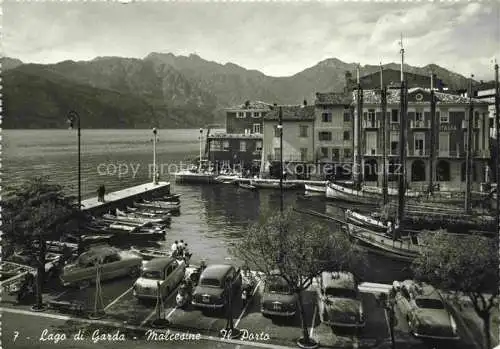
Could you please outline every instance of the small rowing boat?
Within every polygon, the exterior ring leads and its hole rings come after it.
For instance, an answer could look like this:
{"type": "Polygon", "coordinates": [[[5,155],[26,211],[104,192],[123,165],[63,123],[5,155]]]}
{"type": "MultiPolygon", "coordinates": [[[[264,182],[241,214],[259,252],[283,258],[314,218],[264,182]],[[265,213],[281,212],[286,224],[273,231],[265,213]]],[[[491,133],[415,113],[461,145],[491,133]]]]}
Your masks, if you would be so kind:
{"type": "Polygon", "coordinates": [[[314,193],[326,193],[326,186],[320,186],[308,184],[304,184],[306,193],[307,192],[314,193]]]}
{"type": "Polygon", "coordinates": [[[239,182],[238,184],[239,188],[255,191],[258,188],[253,185],[239,182]]]}
{"type": "MultiPolygon", "coordinates": [[[[250,181],[250,185],[252,185],[260,189],[280,189],[280,181],[272,180],[260,180],[256,179],[258,180],[252,180],[250,181]]],[[[283,189],[293,189],[297,187],[298,186],[294,183],[290,183],[285,181],[283,181],[282,186],[283,184],[283,189]]]]}

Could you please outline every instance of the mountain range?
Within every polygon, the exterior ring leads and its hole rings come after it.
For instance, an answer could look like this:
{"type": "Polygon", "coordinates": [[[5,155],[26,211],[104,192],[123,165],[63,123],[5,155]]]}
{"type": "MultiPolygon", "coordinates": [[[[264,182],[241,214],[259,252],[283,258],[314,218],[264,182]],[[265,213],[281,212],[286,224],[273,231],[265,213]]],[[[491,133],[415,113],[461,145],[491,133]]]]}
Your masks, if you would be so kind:
{"type": "MultiPolygon", "coordinates": [[[[17,59],[6,57],[2,58],[4,128],[66,128],[66,115],[71,109],[81,115],[81,128],[180,128],[201,127],[214,123],[224,124],[224,108],[243,103],[247,100],[260,100],[272,103],[287,104],[300,104],[305,99],[313,103],[315,92],[342,91],[345,84],[345,71],[355,74],[358,63],[346,63],[334,58],[327,59],[292,76],[286,77],[270,77],[256,70],[249,70],[232,63],[221,64],[205,60],[197,55],[177,56],[170,53],[152,53],[142,59],[115,57],[99,57],[89,61],[65,61],[54,64],[27,64],[17,59]]],[[[433,64],[422,67],[405,66],[405,71],[429,76],[432,71],[451,89],[465,88],[470,79],[433,64]]],[[[379,66],[366,65],[361,67],[362,75],[379,71],[379,66]]],[[[399,64],[392,63],[382,66],[386,69],[399,69],[399,64]]]]}

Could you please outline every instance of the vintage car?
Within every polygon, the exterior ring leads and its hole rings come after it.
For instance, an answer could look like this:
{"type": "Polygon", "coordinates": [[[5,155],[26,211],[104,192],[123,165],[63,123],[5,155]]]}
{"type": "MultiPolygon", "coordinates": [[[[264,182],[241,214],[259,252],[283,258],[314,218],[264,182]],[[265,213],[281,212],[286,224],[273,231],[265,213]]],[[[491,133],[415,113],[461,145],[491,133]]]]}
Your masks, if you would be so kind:
{"type": "Polygon", "coordinates": [[[75,285],[81,287],[85,287],[96,280],[97,266],[99,263],[101,271],[101,280],[105,280],[128,275],[132,277],[136,277],[140,274],[142,263],[142,259],[133,253],[126,251],[122,251],[113,247],[107,246],[100,246],[92,248],[78,257],[74,263],[66,265],[61,273],[60,278],[64,286],[75,285]]]}
{"type": "Polygon", "coordinates": [[[395,285],[396,289],[395,296],[396,304],[408,322],[409,327],[412,334],[417,337],[432,339],[437,339],[452,340],[458,339],[456,322],[453,317],[446,308],[442,297],[438,291],[430,285],[424,284],[418,284],[411,280],[407,280],[395,285]]]}
{"type": "Polygon", "coordinates": [[[212,309],[224,309],[227,304],[226,282],[229,282],[230,289],[234,294],[241,289],[242,281],[242,276],[240,270],[231,265],[222,264],[220,265],[210,265],[205,268],[201,274],[198,284],[193,293],[192,304],[197,307],[212,309]]]}
{"type": "Polygon", "coordinates": [[[295,315],[297,307],[298,298],[297,294],[292,292],[285,280],[280,275],[269,275],[264,282],[264,289],[261,304],[261,313],[264,315],[278,316],[291,317],[295,315]]]}
{"type": "Polygon", "coordinates": [[[320,283],[318,291],[318,309],[321,322],[333,327],[364,327],[365,323],[365,315],[363,309],[363,305],[356,281],[351,273],[343,272],[323,272],[320,279],[320,283]]]}
{"type": "Polygon", "coordinates": [[[181,260],[177,260],[170,257],[164,257],[160,258],[155,258],[143,264],[141,274],[134,284],[133,289],[133,294],[138,300],[156,298],[158,294],[158,283],[160,288],[160,295],[162,298],[168,296],[185,277],[186,264],[181,260]]]}

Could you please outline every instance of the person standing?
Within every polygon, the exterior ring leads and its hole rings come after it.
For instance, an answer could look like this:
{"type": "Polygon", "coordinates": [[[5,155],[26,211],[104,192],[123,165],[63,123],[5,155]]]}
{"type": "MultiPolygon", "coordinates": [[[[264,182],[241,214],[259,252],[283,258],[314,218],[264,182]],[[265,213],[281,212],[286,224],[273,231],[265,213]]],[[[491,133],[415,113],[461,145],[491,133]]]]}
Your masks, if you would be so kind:
{"type": "Polygon", "coordinates": [[[98,188],[97,192],[98,196],[98,202],[104,202],[105,191],[105,187],[102,183],[98,188]]]}

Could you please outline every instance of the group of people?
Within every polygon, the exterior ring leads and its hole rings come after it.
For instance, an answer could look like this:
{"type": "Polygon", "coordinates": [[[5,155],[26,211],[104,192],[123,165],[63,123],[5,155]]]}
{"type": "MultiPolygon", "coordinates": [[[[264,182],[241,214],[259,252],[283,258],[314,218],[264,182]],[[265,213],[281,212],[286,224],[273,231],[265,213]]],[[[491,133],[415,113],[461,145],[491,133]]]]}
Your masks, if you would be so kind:
{"type": "Polygon", "coordinates": [[[190,254],[188,247],[188,244],[186,243],[182,240],[178,241],[179,240],[175,240],[171,247],[171,253],[172,257],[177,258],[184,258],[187,262],[191,256],[191,252],[190,254]]]}
{"type": "Polygon", "coordinates": [[[400,226],[399,221],[397,218],[394,226],[391,220],[390,219],[387,223],[387,235],[391,237],[395,240],[399,239],[400,235],[400,226]]]}

